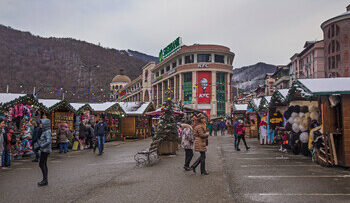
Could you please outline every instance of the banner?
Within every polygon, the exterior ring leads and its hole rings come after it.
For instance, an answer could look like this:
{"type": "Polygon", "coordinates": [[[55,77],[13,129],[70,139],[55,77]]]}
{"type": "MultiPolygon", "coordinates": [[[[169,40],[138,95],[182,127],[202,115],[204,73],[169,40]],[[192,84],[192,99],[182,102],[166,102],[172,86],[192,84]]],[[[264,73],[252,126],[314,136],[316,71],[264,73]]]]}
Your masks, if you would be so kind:
{"type": "Polygon", "coordinates": [[[207,71],[201,71],[203,72],[198,72],[197,79],[198,77],[197,85],[198,83],[198,104],[210,104],[211,102],[211,72],[207,71]]]}

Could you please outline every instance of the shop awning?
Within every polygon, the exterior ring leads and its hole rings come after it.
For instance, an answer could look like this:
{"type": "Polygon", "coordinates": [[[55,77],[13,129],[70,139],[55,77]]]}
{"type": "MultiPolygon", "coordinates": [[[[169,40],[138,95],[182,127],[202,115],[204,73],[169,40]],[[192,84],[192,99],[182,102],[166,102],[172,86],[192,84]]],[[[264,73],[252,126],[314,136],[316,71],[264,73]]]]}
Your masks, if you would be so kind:
{"type": "Polygon", "coordinates": [[[43,104],[48,110],[49,113],[58,109],[59,108],[63,107],[68,109],[69,110],[73,112],[75,112],[75,109],[65,100],[49,99],[38,99],[39,103],[43,104]]]}

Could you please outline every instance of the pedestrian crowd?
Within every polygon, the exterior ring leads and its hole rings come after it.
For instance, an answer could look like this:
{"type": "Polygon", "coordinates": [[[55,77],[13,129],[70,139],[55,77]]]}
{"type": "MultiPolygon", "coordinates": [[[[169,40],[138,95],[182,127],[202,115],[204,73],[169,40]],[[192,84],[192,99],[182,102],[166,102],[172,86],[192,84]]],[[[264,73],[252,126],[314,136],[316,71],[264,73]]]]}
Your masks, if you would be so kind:
{"type": "MultiPolygon", "coordinates": [[[[38,186],[43,186],[48,185],[48,173],[47,160],[52,150],[51,142],[52,143],[51,121],[47,118],[43,118],[39,120],[33,121],[30,133],[32,140],[31,144],[25,137],[20,137],[21,142],[18,144],[16,136],[13,131],[6,126],[6,120],[0,116],[0,142],[1,164],[0,168],[7,168],[11,166],[11,150],[13,150],[12,154],[16,156],[20,153],[22,155],[27,151],[32,151],[34,154],[34,158],[33,162],[39,162],[39,166],[41,170],[43,178],[42,181],[38,182],[38,186]]],[[[83,148],[89,148],[95,151],[98,146],[99,151],[98,155],[103,155],[105,137],[108,131],[107,125],[101,117],[94,127],[90,122],[83,121],[79,127],[79,135],[74,136],[72,149],[75,144],[77,149],[79,145],[83,148]]],[[[59,126],[57,133],[57,144],[58,142],[59,153],[67,153],[68,151],[69,138],[73,136],[71,131],[66,123],[64,123],[59,126]]]]}

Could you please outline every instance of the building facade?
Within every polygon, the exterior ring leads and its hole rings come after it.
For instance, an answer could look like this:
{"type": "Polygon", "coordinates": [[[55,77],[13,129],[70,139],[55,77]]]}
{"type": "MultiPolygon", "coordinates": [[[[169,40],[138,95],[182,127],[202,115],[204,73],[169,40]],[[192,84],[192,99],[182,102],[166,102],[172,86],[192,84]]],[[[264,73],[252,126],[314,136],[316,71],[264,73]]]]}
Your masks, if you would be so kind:
{"type": "Polygon", "coordinates": [[[119,101],[152,101],[157,108],[161,107],[167,98],[165,92],[170,91],[170,96],[172,100],[177,103],[181,103],[188,107],[205,112],[208,116],[212,118],[224,116],[230,113],[231,105],[231,80],[233,73],[233,69],[232,64],[235,56],[228,47],[217,45],[202,45],[196,44],[190,46],[182,45],[175,51],[166,58],[162,56],[162,61],[157,64],[153,62],[146,64],[142,69],[142,75],[120,90],[120,93],[117,99],[119,101]]]}
{"type": "Polygon", "coordinates": [[[347,8],[345,13],[341,14],[330,19],[321,24],[321,27],[323,31],[324,36],[324,40],[325,48],[324,46],[325,59],[325,63],[326,77],[349,77],[349,49],[350,43],[349,45],[350,25],[350,4],[347,8]]]}

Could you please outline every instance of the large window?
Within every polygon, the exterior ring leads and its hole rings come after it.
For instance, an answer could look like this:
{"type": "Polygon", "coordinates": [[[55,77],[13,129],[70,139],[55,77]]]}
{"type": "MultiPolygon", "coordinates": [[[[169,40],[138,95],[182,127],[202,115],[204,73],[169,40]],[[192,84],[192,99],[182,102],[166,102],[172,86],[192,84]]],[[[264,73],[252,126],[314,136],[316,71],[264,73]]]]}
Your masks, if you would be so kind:
{"type": "Polygon", "coordinates": [[[191,104],[192,100],[192,74],[191,72],[189,73],[184,73],[184,81],[183,90],[184,98],[183,96],[184,100],[184,104],[191,104]]]}
{"type": "Polygon", "coordinates": [[[182,58],[179,58],[178,61],[178,65],[182,65],[182,58]]]}
{"type": "Polygon", "coordinates": [[[219,55],[215,54],[215,62],[218,63],[224,63],[224,55],[219,55]]]}
{"type": "Polygon", "coordinates": [[[194,63],[194,55],[192,54],[190,55],[186,55],[185,58],[185,64],[192,63],[194,63]]]}
{"type": "Polygon", "coordinates": [[[170,65],[166,67],[166,68],[167,73],[170,69],[170,65]]]}
{"type": "Polygon", "coordinates": [[[159,77],[159,72],[156,72],[155,76],[156,74],[156,78],[159,77]]]}
{"type": "Polygon", "coordinates": [[[161,69],[160,74],[163,75],[164,73],[164,69],[161,69]]]}
{"type": "Polygon", "coordinates": [[[211,62],[212,61],[211,58],[211,54],[198,54],[197,57],[197,62],[211,62]]]}
{"type": "Polygon", "coordinates": [[[216,88],[217,106],[217,116],[225,116],[225,104],[226,100],[225,95],[225,85],[226,87],[225,80],[225,75],[227,75],[223,72],[217,72],[216,79],[217,83],[216,84],[216,88]]]}
{"type": "Polygon", "coordinates": [[[175,68],[177,65],[176,61],[172,63],[172,68],[175,68]]]}

